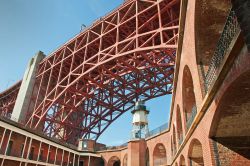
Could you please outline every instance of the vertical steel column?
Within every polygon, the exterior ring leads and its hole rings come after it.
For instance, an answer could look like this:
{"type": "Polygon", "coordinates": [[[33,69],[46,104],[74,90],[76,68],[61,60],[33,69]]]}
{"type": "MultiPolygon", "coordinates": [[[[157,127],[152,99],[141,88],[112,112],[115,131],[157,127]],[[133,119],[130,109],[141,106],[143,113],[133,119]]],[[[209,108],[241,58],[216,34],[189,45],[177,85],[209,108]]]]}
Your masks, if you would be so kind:
{"type": "Polygon", "coordinates": [[[74,153],[73,161],[73,165],[75,166],[75,155],[74,153]]]}
{"type": "Polygon", "coordinates": [[[69,166],[70,153],[69,151],[68,153],[68,157],[67,166],[69,166]]]}
{"type": "Polygon", "coordinates": [[[89,154],[88,166],[90,166],[90,160],[91,158],[89,154]]]}
{"type": "Polygon", "coordinates": [[[53,159],[55,159],[54,164],[55,166],[57,158],[57,154],[58,148],[56,148],[55,158],[53,159]]]}
{"type": "Polygon", "coordinates": [[[49,157],[50,151],[50,147],[52,146],[49,145],[47,156],[46,162],[47,164],[49,159],[50,155],[49,157]]]}
{"type": "Polygon", "coordinates": [[[6,132],[7,129],[5,127],[2,138],[1,137],[0,149],[0,153],[1,151],[2,145],[6,132]]]}
{"type": "Polygon", "coordinates": [[[1,165],[1,166],[5,166],[3,165],[5,160],[5,159],[3,158],[1,165]]]}
{"type": "Polygon", "coordinates": [[[4,154],[5,155],[6,155],[8,147],[9,147],[9,142],[12,135],[12,131],[10,131],[10,132],[7,143],[6,148],[4,154]]]}
{"type": "Polygon", "coordinates": [[[32,142],[32,138],[30,138],[29,147],[28,145],[28,150],[27,154],[26,159],[29,159],[29,155],[31,147],[32,142]]]}
{"type": "Polygon", "coordinates": [[[27,140],[27,138],[29,137],[25,136],[25,140],[22,152],[20,153],[22,153],[21,156],[23,158],[24,158],[25,148],[26,148],[27,140]]]}
{"type": "Polygon", "coordinates": [[[37,159],[37,161],[39,161],[41,149],[42,142],[40,141],[39,149],[37,159]]]}
{"type": "Polygon", "coordinates": [[[62,158],[61,165],[63,165],[64,157],[64,151],[63,149],[62,158]]]}

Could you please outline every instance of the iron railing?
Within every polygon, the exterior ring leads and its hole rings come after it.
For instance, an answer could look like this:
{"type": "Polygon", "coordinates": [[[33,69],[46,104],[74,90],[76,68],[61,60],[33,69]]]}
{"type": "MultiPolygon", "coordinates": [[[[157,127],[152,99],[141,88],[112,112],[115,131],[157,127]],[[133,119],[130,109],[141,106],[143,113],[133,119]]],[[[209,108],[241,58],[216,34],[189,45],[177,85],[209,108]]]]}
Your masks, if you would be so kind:
{"type": "Polygon", "coordinates": [[[187,129],[188,130],[193,122],[194,119],[197,113],[197,108],[195,105],[192,107],[192,111],[190,116],[187,120],[187,121],[186,125],[187,129]]]}
{"type": "Polygon", "coordinates": [[[121,148],[127,147],[128,143],[124,143],[124,144],[117,146],[110,146],[96,147],[95,150],[96,151],[112,150],[122,149],[121,148]]]}
{"type": "Polygon", "coordinates": [[[232,8],[228,16],[222,33],[219,39],[213,56],[209,65],[208,71],[207,72],[204,77],[205,88],[205,92],[207,93],[211,85],[216,78],[217,76],[217,72],[226,53],[233,39],[236,34],[237,30],[239,26],[237,20],[237,18],[234,11],[233,12],[232,8]]]}
{"type": "Polygon", "coordinates": [[[168,129],[168,123],[166,123],[153,130],[151,130],[148,134],[147,133],[145,137],[147,138],[150,137],[160,134],[164,132],[168,129]]]}

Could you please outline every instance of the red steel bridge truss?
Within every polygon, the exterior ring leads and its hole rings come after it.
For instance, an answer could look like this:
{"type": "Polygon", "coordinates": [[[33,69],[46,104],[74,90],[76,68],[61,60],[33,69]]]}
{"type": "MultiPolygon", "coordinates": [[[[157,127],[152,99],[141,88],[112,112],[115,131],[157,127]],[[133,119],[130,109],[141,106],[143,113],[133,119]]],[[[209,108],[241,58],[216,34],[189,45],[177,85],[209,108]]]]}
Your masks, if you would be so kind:
{"type": "Polygon", "coordinates": [[[13,111],[16,99],[21,85],[21,81],[18,82],[14,85],[6,90],[4,92],[0,93],[0,116],[6,117],[9,118],[11,117],[12,111],[13,111]]]}
{"type": "Polygon", "coordinates": [[[140,98],[146,100],[172,93],[172,86],[174,69],[175,57],[177,46],[179,23],[179,14],[180,4],[179,0],[129,0],[112,12],[96,21],[93,25],[86,29],[43,60],[39,65],[32,97],[29,108],[30,116],[27,116],[26,122],[26,126],[34,129],[41,130],[49,136],[58,138],[66,142],[75,143],[78,138],[97,139],[111,123],[125,112],[132,109],[134,102],[140,98]]]}

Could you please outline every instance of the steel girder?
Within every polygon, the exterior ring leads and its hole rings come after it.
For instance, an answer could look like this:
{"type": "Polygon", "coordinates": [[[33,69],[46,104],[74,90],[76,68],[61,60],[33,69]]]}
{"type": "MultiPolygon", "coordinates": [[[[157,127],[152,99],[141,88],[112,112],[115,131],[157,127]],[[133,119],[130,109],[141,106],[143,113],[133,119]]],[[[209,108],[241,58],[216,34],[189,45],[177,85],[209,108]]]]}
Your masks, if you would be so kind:
{"type": "Polygon", "coordinates": [[[12,111],[13,111],[17,96],[21,85],[21,81],[18,82],[14,85],[6,90],[4,92],[0,93],[0,116],[3,116],[9,118],[11,117],[12,111]]]}
{"type": "Polygon", "coordinates": [[[54,52],[40,63],[33,92],[33,96],[30,105],[29,110],[32,114],[27,120],[26,126],[36,129],[43,130],[48,136],[57,138],[70,143],[75,143],[78,138],[88,138],[97,139],[110,124],[125,112],[133,107],[134,101],[141,97],[145,100],[172,93],[172,86],[174,69],[175,55],[177,46],[178,32],[179,12],[180,4],[178,0],[132,0],[127,1],[114,11],[96,21],[93,25],[82,32],[54,52]]]}

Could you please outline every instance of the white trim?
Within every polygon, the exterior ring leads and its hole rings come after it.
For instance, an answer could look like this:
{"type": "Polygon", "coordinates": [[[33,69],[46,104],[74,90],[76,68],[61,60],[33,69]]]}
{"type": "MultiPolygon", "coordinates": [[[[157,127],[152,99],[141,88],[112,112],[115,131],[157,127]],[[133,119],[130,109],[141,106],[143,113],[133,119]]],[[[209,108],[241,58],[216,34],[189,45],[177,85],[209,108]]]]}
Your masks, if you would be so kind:
{"type": "Polygon", "coordinates": [[[34,134],[31,132],[26,131],[15,126],[7,123],[3,121],[0,120],[0,126],[4,128],[5,128],[5,132],[7,129],[9,130],[22,135],[27,137],[28,136],[33,140],[38,140],[36,141],[42,142],[49,145],[50,146],[52,146],[74,154],[74,155],[83,156],[102,157],[101,156],[100,154],[96,154],[87,152],[79,152],[75,150],[71,149],[56,143],[52,141],[46,139],[40,136],[38,136],[34,134]]]}
{"type": "MultiPolygon", "coordinates": [[[[18,161],[23,163],[27,163],[25,164],[29,163],[33,164],[44,165],[45,163],[43,162],[39,162],[34,160],[30,160],[16,157],[8,156],[4,155],[0,155],[0,159],[1,158],[4,160],[2,161],[7,160],[18,161]]],[[[53,164],[46,163],[46,164],[46,166],[56,166],[53,164]]]]}

